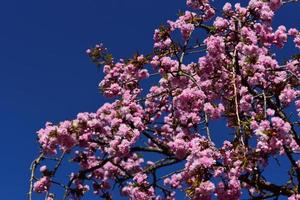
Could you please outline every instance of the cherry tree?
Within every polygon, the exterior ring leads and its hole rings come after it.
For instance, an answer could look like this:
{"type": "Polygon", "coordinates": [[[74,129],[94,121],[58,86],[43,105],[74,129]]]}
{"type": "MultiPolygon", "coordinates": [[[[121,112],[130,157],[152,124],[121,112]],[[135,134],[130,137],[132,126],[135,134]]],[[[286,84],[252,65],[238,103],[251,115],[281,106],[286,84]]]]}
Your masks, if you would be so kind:
{"type": "Polygon", "coordinates": [[[153,52],[148,54],[136,54],[132,58],[116,60],[101,43],[86,51],[95,64],[102,68],[105,75],[99,86],[103,95],[111,99],[110,103],[106,103],[94,113],[79,113],[75,119],[53,124],[49,122],[36,133],[42,152],[32,163],[29,196],[31,200],[34,192],[43,194],[47,200],[60,199],[81,199],[88,195],[108,200],[120,195],[131,200],[169,200],[177,198],[179,194],[193,200],[206,200],[215,198],[221,200],[285,198],[291,200],[300,200],[300,139],[298,134],[300,122],[300,80],[300,56],[291,56],[282,63],[274,53],[280,51],[290,39],[296,48],[300,48],[300,32],[296,28],[281,26],[273,27],[272,20],[278,9],[293,1],[269,0],[252,0],[244,7],[238,3],[234,5],[227,3],[218,11],[209,0],[187,0],[188,11],[182,12],[176,20],[169,21],[154,31],[154,43],[153,52]],[[288,167],[284,170],[287,181],[282,184],[273,183],[265,175],[273,160],[285,159],[288,167]],[[65,180],[60,180],[56,173],[67,165],[71,165],[69,172],[63,176],[65,180]]]}

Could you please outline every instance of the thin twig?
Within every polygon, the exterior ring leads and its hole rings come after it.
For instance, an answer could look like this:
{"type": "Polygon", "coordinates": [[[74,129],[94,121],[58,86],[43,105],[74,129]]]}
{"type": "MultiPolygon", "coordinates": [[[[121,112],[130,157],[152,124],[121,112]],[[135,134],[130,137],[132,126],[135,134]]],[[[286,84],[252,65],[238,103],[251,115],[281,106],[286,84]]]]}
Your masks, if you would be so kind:
{"type": "Polygon", "coordinates": [[[288,3],[297,2],[299,1],[297,0],[286,0],[288,1],[283,1],[282,3],[283,5],[288,3]]]}
{"type": "Polygon", "coordinates": [[[204,112],[205,119],[205,123],[206,133],[209,140],[210,141],[212,141],[211,138],[210,132],[208,124],[208,116],[206,112],[204,112]]]}
{"type": "Polygon", "coordinates": [[[31,172],[30,182],[30,186],[29,190],[28,195],[29,200],[32,200],[33,182],[35,178],[34,179],[35,171],[36,167],[40,164],[41,160],[45,159],[44,158],[44,153],[41,153],[31,164],[30,168],[31,172]]]}
{"type": "Polygon", "coordinates": [[[57,163],[55,167],[54,168],[52,175],[53,177],[55,175],[58,169],[61,164],[65,154],[65,152],[63,152],[60,158],[59,158],[57,163]]]}
{"type": "Polygon", "coordinates": [[[267,105],[265,92],[262,93],[263,97],[263,99],[264,103],[263,101],[264,105],[264,118],[268,117],[267,116],[267,105]]]}
{"type": "Polygon", "coordinates": [[[237,59],[238,53],[237,55],[237,50],[235,49],[233,54],[232,63],[232,72],[233,78],[232,80],[234,92],[235,110],[235,112],[237,120],[238,127],[237,130],[237,135],[241,141],[244,146],[243,136],[242,138],[241,131],[241,122],[239,114],[239,108],[238,95],[236,83],[236,71],[237,59]]]}

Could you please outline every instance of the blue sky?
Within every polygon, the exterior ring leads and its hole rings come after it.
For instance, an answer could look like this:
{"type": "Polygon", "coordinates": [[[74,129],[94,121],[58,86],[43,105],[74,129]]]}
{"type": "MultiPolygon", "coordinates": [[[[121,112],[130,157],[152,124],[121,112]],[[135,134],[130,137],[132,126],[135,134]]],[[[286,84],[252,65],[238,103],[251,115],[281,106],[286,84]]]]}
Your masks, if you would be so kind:
{"type": "MultiPolygon", "coordinates": [[[[16,200],[25,199],[28,190],[29,170],[30,163],[36,156],[39,149],[36,141],[35,132],[42,127],[46,121],[58,122],[62,120],[74,118],[78,112],[86,111],[93,112],[105,102],[98,91],[97,85],[102,76],[101,70],[96,68],[90,61],[84,51],[98,42],[103,42],[108,49],[118,58],[125,58],[130,56],[138,50],[143,53],[151,52],[153,30],[168,19],[175,19],[179,9],[184,10],[185,0],[178,1],[170,0],[153,0],[149,1],[133,0],[128,1],[122,0],[42,0],[1,0],[0,5],[0,117],[1,130],[0,151],[1,159],[0,164],[1,178],[0,187],[1,199],[10,200],[16,200]]],[[[288,5],[279,15],[275,24],[286,23],[288,27],[295,26],[300,28],[300,15],[298,14],[300,7],[299,3],[288,5]]],[[[223,5],[225,1],[220,0],[218,4],[223,5]]],[[[288,54],[290,50],[285,50],[284,55],[288,54]]]]}

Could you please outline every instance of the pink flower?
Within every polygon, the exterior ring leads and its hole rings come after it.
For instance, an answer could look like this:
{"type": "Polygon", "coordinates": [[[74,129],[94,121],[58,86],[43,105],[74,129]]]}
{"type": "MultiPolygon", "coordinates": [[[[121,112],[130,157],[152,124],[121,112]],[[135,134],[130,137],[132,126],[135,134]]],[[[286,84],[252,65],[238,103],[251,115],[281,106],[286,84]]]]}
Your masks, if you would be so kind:
{"type": "Polygon", "coordinates": [[[210,181],[204,181],[206,182],[201,182],[201,183],[195,190],[195,192],[193,196],[193,199],[210,200],[211,198],[211,196],[215,189],[215,185],[210,181]]]}
{"type": "Polygon", "coordinates": [[[182,186],[181,187],[181,183],[183,179],[183,178],[181,174],[174,174],[170,177],[172,178],[168,178],[164,179],[164,184],[168,185],[166,184],[168,184],[172,186],[174,188],[181,188],[182,186]]]}
{"type": "Polygon", "coordinates": [[[33,186],[33,190],[38,193],[47,192],[49,189],[51,184],[50,179],[48,176],[45,176],[43,177],[39,180],[35,182],[33,186]]]}
{"type": "Polygon", "coordinates": [[[180,16],[179,19],[174,22],[169,20],[168,22],[170,26],[172,31],[176,30],[174,29],[179,29],[181,33],[184,40],[187,40],[190,36],[192,32],[193,32],[195,28],[194,24],[187,22],[192,18],[196,15],[196,14],[192,12],[186,11],[184,15],[180,16]]]}
{"type": "Polygon", "coordinates": [[[201,7],[205,4],[208,4],[208,0],[188,0],[185,2],[187,2],[186,4],[191,7],[195,9],[201,9],[204,7],[201,7]]]}
{"type": "Polygon", "coordinates": [[[218,106],[213,106],[213,105],[209,103],[205,103],[204,106],[203,110],[213,119],[217,119],[221,117],[221,115],[224,111],[225,109],[223,105],[222,104],[218,104],[218,106]]]}
{"type": "Polygon", "coordinates": [[[270,7],[273,11],[277,10],[281,7],[282,3],[282,0],[270,0],[270,4],[269,2],[270,7]]]}
{"type": "Polygon", "coordinates": [[[142,173],[138,173],[134,176],[133,180],[137,182],[139,185],[147,183],[146,181],[147,179],[147,175],[142,173]]]}
{"type": "Polygon", "coordinates": [[[123,187],[122,190],[123,195],[128,196],[133,200],[146,200],[153,199],[155,195],[154,196],[154,191],[153,187],[151,187],[147,190],[143,190],[142,188],[136,187],[130,185],[130,186],[123,187]]]}
{"type": "Polygon", "coordinates": [[[238,200],[240,198],[241,194],[241,186],[238,180],[239,179],[231,179],[229,182],[227,187],[226,188],[223,182],[221,182],[219,183],[216,189],[217,199],[220,200],[227,200],[229,199],[234,200],[238,200]]]}
{"type": "Polygon", "coordinates": [[[182,159],[185,157],[188,151],[188,143],[187,143],[182,139],[177,138],[177,139],[174,140],[176,141],[170,142],[168,144],[173,151],[174,151],[177,158],[182,159]]]}
{"type": "Polygon", "coordinates": [[[232,7],[231,3],[227,2],[226,2],[223,7],[223,12],[226,14],[230,14],[228,13],[232,12],[232,7]]]}
{"type": "Polygon", "coordinates": [[[295,36],[300,32],[296,29],[294,28],[292,28],[288,30],[288,35],[295,36]]]}
{"type": "Polygon", "coordinates": [[[40,167],[40,172],[42,172],[42,173],[47,171],[47,167],[48,166],[44,165],[40,167]]]}
{"type": "Polygon", "coordinates": [[[271,21],[274,15],[274,13],[270,8],[268,5],[264,4],[263,5],[260,11],[260,16],[262,20],[267,21],[271,21]]]}
{"type": "Polygon", "coordinates": [[[228,21],[226,19],[219,17],[217,17],[214,22],[214,26],[218,29],[222,29],[227,28],[228,24],[228,21]]]}
{"type": "Polygon", "coordinates": [[[298,34],[294,39],[295,46],[298,48],[300,48],[300,35],[298,34]]]}
{"type": "Polygon", "coordinates": [[[279,96],[280,101],[285,105],[287,105],[291,103],[296,97],[296,93],[294,89],[290,87],[292,86],[288,85],[284,88],[279,96]]]}
{"type": "Polygon", "coordinates": [[[300,194],[294,194],[287,199],[289,200],[300,200],[300,194]]]}
{"type": "Polygon", "coordinates": [[[287,35],[286,31],[287,31],[285,26],[279,26],[277,31],[274,33],[276,34],[274,34],[277,46],[281,48],[282,46],[283,48],[284,43],[288,42],[287,41],[287,35]]]}
{"type": "Polygon", "coordinates": [[[225,47],[224,38],[220,36],[211,36],[204,40],[204,41],[207,46],[207,50],[210,56],[213,56],[220,57],[225,50],[225,47]]]}
{"type": "Polygon", "coordinates": [[[274,116],[275,112],[275,110],[268,108],[267,111],[267,115],[270,116],[274,116]]]}

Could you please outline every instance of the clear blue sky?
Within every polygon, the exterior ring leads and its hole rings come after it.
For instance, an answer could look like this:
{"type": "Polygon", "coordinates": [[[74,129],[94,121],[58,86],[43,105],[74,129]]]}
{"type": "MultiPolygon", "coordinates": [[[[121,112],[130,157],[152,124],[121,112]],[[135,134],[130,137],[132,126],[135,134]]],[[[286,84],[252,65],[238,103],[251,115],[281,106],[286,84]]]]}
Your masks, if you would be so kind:
{"type": "MultiPolygon", "coordinates": [[[[184,10],[185,0],[176,1],[172,0],[153,0],[149,1],[135,0],[126,1],[122,0],[26,0],[0,0],[0,7],[0,122],[1,128],[0,153],[1,157],[0,164],[1,179],[0,186],[0,195],[2,200],[17,200],[26,199],[26,194],[28,190],[29,170],[30,163],[35,157],[39,149],[36,141],[35,132],[42,127],[46,121],[57,122],[66,119],[73,119],[78,112],[86,111],[93,112],[105,102],[97,90],[98,83],[102,76],[101,71],[94,66],[85,54],[85,49],[92,46],[99,41],[104,43],[117,58],[128,57],[137,51],[144,53],[150,52],[152,45],[153,30],[168,19],[175,19],[178,10],[184,10]]],[[[295,26],[300,28],[300,13],[300,3],[290,5],[280,13],[275,24],[287,23],[287,27],[295,26]]],[[[226,1],[218,0],[218,4],[223,5],[226,1]]]]}

